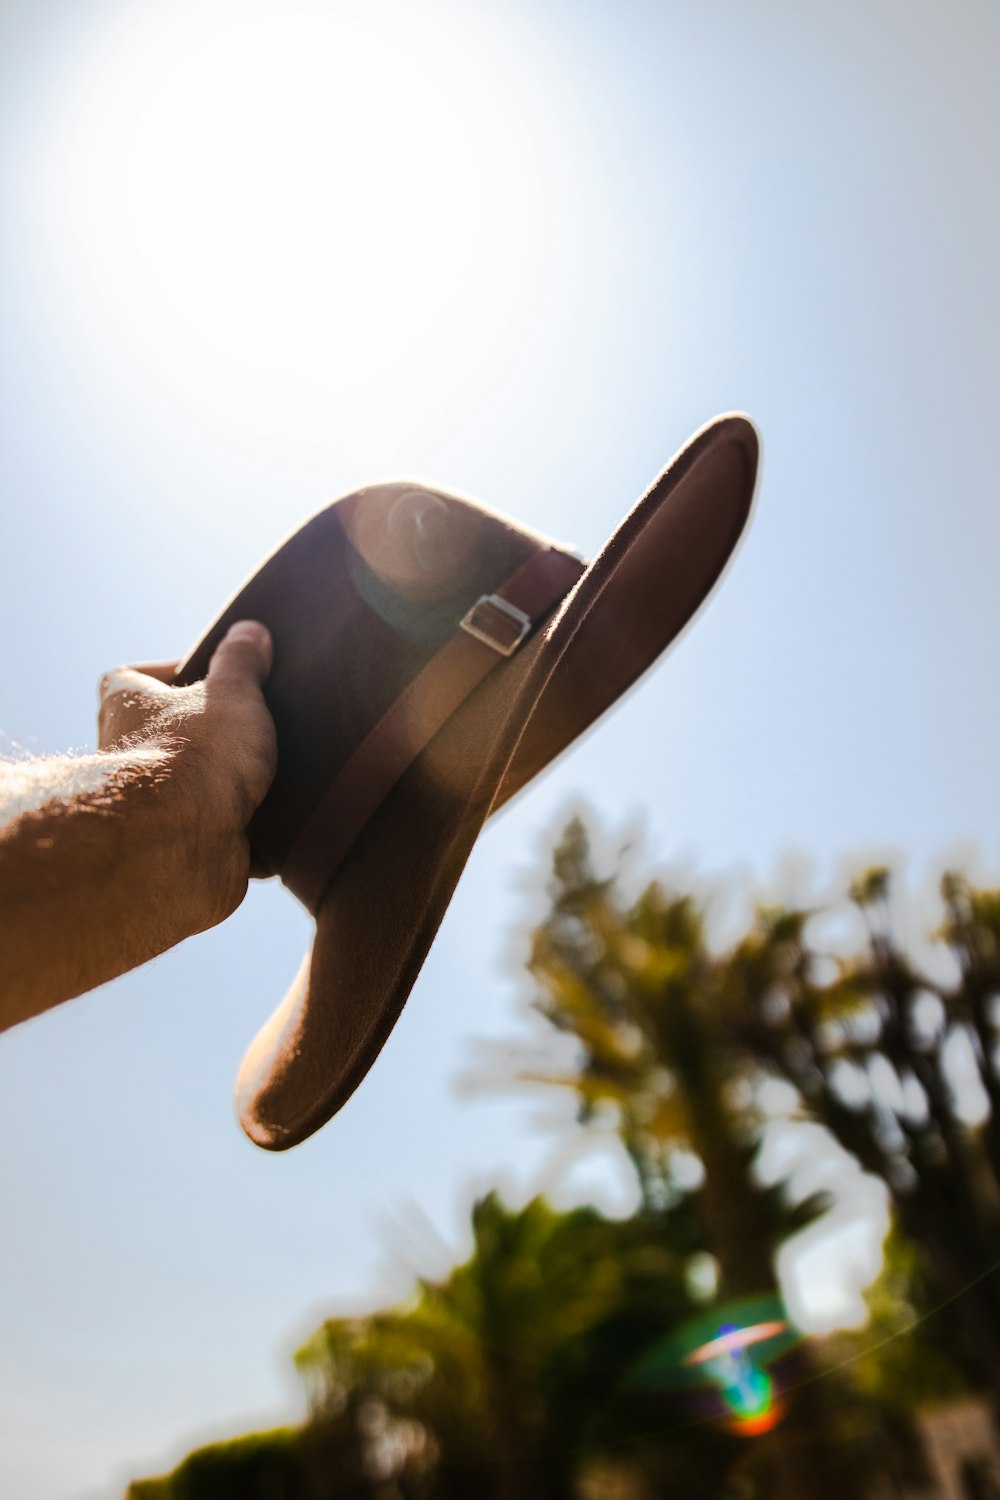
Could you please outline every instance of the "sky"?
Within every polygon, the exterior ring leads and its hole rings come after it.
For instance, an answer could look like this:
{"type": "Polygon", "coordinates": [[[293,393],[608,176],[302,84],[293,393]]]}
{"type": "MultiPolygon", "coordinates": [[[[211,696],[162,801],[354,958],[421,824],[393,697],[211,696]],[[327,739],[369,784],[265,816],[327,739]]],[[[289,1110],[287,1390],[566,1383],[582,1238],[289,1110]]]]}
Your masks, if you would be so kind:
{"type": "MultiPolygon", "coordinates": [[[[293,1152],[273,1158],[245,1141],[232,1116],[231,1087],[243,1049],[286,990],[309,940],[309,920],[275,883],[256,884],[233,919],[94,994],[4,1035],[0,1049],[0,1492],[26,1500],[114,1500],[129,1477],[161,1471],[199,1441],[298,1416],[291,1352],[325,1313],[378,1306],[462,1255],[469,1202],[490,1187],[627,1211],[634,1189],[612,1146],[579,1136],[568,1104],[468,1085],[492,1046],[530,1037],[525,935],[543,911],[547,857],[570,811],[588,806],[608,860],[627,842],[636,880],[662,869],[704,888],[826,897],[872,857],[899,862],[913,937],[934,917],[927,892],[947,862],[1000,880],[1000,700],[991,677],[1000,618],[995,416],[1000,385],[1000,99],[994,86],[1000,15],[987,0],[796,4],[619,0],[325,3],[209,0],[3,0],[0,4],[0,744],[7,755],[93,749],[96,679],[112,663],[183,656],[231,592],[283,536],[334,495],[381,476],[414,476],[467,492],[592,555],[688,434],[721,410],[748,410],[762,431],[764,460],[753,524],[721,587],[681,642],[625,702],[483,834],[401,1021],[367,1081],[333,1123],[293,1152]]],[[[806,1242],[787,1268],[790,1299],[818,1325],[852,1316],[879,1237],[879,1195],[845,1171],[838,1250],[806,1242]]]]}

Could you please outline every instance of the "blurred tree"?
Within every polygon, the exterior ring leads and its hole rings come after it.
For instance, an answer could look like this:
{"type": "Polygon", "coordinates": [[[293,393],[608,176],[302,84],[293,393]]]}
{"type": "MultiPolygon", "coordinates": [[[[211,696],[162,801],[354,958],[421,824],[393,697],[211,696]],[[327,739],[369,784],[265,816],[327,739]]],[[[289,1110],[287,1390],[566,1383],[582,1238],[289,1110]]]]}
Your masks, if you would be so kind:
{"type": "Polygon", "coordinates": [[[899,1226],[920,1250],[930,1306],[954,1299],[954,1324],[963,1334],[963,1365],[973,1383],[989,1389],[1000,1412],[1000,1140],[997,1008],[1000,991],[1000,892],[977,891],[956,874],[942,880],[945,921],[936,937],[948,946],[955,964],[955,980],[947,984],[922,971],[897,943],[891,924],[889,871],[871,869],[854,883],[850,895],[866,921],[867,945],[862,953],[835,962],[815,952],[807,940],[808,910],[763,909],[727,964],[726,1016],[733,1045],[743,1046],[764,1070],[793,1084],[803,1109],[888,1188],[899,1226]]]}
{"type": "Polygon", "coordinates": [[[864,1294],[870,1316],[864,1328],[839,1332],[824,1340],[826,1358],[835,1366],[850,1367],[852,1397],[844,1411],[845,1427],[857,1433],[876,1425],[885,1466],[899,1493],[920,1493],[933,1482],[919,1430],[920,1413],[969,1395],[969,1382],[950,1320],[943,1311],[934,1316],[921,1313],[930,1301],[925,1268],[926,1258],[918,1246],[893,1225],[885,1239],[881,1272],[864,1294]]]}
{"type": "Polygon", "coordinates": [[[703,1166],[706,1221],[725,1293],[763,1286],[781,1231],[780,1217],[766,1211],[749,1169],[753,1143],[767,1121],[762,1082],[777,1077],[794,1086],[799,1115],[816,1121],[889,1190],[898,1225],[915,1247],[915,1284],[924,1289],[923,1309],[953,1303],[946,1330],[967,1382],[988,1390],[1000,1404],[1000,891],[978,890],[958,874],[945,875],[941,888],[945,919],[935,938],[950,952],[954,976],[949,983],[929,975],[904,953],[892,932],[889,871],[870,869],[850,888],[852,901],[865,920],[867,939],[861,953],[835,960],[810,945],[810,909],[760,908],[745,938],[723,955],[706,951],[703,915],[688,895],[674,896],[654,882],[626,909],[611,880],[598,880],[592,868],[586,829],[574,820],[556,851],[551,913],[534,935],[530,966],[540,985],[535,1007],[548,1022],[580,1044],[576,1065],[561,1075],[531,1075],[576,1090],[581,1121],[610,1114],[635,1170],[646,1211],[676,1189],[677,1153],[691,1148],[703,1166]]]}
{"type": "MultiPolygon", "coordinates": [[[[719,1303],[749,1295],[779,1297],[773,1257],[784,1238],[822,1211],[825,1202],[815,1198],[792,1209],[779,1189],[765,1189],[752,1172],[763,1120],[750,1087],[756,1069],[742,1026],[746,995],[732,973],[733,957],[713,953],[707,945],[704,916],[690,895],[673,895],[654,881],[630,907],[622,903],[613,880],[597,878],[584,823],[574,818],[555,851],[550,913],[534,932],[529,967],[539,987],[534,1007],[552,1027],[577,1040],[577,1056],[567,1072],[528,1074],[532,1081],[571,1087],[578,1097],[581,1122],[610,1116],[637,1175],[644,1215],[652,1215],[683,1193],[692,1155],[701,1168],[700,1207],[707,1244],[719,1267],[719,1303]]],[[[822,1398],[814,1391],[807,1353],[803,1350],[786,1367],[786,1377],[798,1389],[779,1439],[759,1440],[761,1470],[768,1466],[767,1494],[839,1498],[849,1481],[848,1466],[822,1398]]]]}
{"type": "Polygon", "coordinates": [[[868,925],[864,952],[835,962],[808,942],[809,910],[761,909],[743,938],[722,954],[710,948],[699,904],[651,883],[632,904],[594,872],[585,828],[573,822],[556,851],[550,911],[533,936],[530,964],[544,1021],[577,1044],[569,1066],[529,1076],[574,1091],[581,1121],[611,1121],[634,1168],[642,1201],[632,1218],[612,1222],[588,1207],[561,1214],[540,1199],[512,1211],[491,1194],[473,1208],[471,1257],[440,1281],[421,1281],[409,1306],[323,1324],[296,1357],[311,1400],[307,1426],[199,1449],[170,1476],[131,1487],[137,1500],[511,1500],[822,1500],[921,1485],[916,1419],[923,1404],[997,1381],[995,1254],[1000,1197],[996,1021],[1000,979],[1000,894],[977,891],[954,875],[944,882],[945,922],[940,934],[955,961],[950,986],[920,973],[891,936],[887,872],[869,871],[852,893],[868,925]],[[775,1077],[792,1085],[798,1106],[888,1186],[897,1213],[882,1275],[868,1295],[872,1321],[864,1336],[840,1334],[824,1347],[822,1371],[793,1342],[778,1292],[773,1256],[788,1236],[823,1212],[822,1197],[791,1205],[780,1186],[764,1187],[754,1172],[755,1153],[770,1123],[766,1087],[775,1077]],[[949,1300],[963,1322],[956,1342],[954,1317],[924,1316],[949,1300]]]}
{"type": "Polygon", "coordinates": [[[822,1212],[826,1201],[815,1198],[793,1212],[779,1191],[763,1189],[752,1173],[761,1120],[747,1092],[746,1052],[723,1012],[731,993],[725,963],[707,949],[703,915],[690,895],[672,896],[654,882],[630,909],[623,909],[611,880],[599,880],[593,870],[587,833],[580,820],[572,821],[555,853],[551,913],[534,932],[529,967],[539,986],[534,1008],[555,1028],[579,1042],[578,1060],[568,1072],[526,1075],[532,1081],[570,1087],[578,1096],[581,1122],[610,1114],[639,1181],[643,1212],[653,1213],[689,1190],[691,1155],[700,1164],[702,1205],[712,1250],[718,1261],[723,1298],[775,1289],[773,1255],[783,1238],[822,1212]]]}
{"type": "Polygon", "coordinates": [[[581,1478],[604,1463],[617,1462],[636,1486],[667,1465],[684,1496],[719,1496],[732,1455],[732,1441],[703,1425],[669,1436],[660,1393],[625,1389],[624,1378],[652,1341],[666,1336],[696,1310],[685,1267],[699,1236],[688,1205],[679,1203],[668,1217],[674,1232],[652,1234],[642,1220],[613,1222],[586,1208],[562,1215],[538,1198],[521,1211],[509,1211],[491,1194],[473,1210],[474,1249],[470,1259],[440,1282],[421,1281],[414,1305],[361,1320],[331,1320],[323,1325],[297,1356],[317,1422],[341,1407],[347,1391],[364,1391],[387,1469],[403,1496],[432,1495],[438,1500],[567,1500],[578,1495],[581,1478]]]}
{"type": "Polygon", "coordinates": [[[194,1451],[168,1476],[134,1482],[127,1490],[126,1500],[305,1500],[300,1435],[296,1429],[283,1428],[249,1435],[229,1442],[210,1445],[194,1451]]]}

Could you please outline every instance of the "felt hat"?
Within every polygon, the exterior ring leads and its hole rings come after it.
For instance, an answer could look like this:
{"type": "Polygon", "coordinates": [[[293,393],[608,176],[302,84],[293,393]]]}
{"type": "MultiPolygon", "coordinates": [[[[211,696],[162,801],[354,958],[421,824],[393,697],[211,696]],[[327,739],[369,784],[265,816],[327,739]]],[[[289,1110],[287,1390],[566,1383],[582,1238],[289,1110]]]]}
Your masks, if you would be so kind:
{"type": "Polygon", "coordinates": [[[228,626],[241,617],[262,620],[274,636],[274,663],[264,690],[278,733],[278,773],[249,830],[255,876],[278,875],[316,917],[315,941],[286,997],[253,1042],[238,1073],[237,1108],[245,1132],[262,1147],[283,1150],[307,1138],[342,1106],[370,1069],[407,1000],[482,825],[628,689],[681,631],[715,584],[747,520],[755,482],[759,443],[747,417],[727,414],[703,427],[664,469],[590,564],[539,532],[456,494],[411,481],[377,484],[337,498],[286,541],[234,597],[179,670],[177,682],[199,681],[228,626]]]}

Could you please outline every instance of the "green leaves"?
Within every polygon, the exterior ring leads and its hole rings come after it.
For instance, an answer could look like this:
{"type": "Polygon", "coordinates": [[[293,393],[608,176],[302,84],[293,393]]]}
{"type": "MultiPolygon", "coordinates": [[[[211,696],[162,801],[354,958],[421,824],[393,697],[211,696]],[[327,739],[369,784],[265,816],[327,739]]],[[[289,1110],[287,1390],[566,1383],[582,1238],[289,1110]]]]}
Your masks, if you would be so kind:
{"type": "Polygon", "coordinates": [[[704,906],[690,893],[653,880],[633,899],[595,869],[585,825],[572,822],[554,855],[550,909],[532,936],[530,964],[538,1025],[576,1044],[564,1068],[537,1066],[521,1080],[574,1092],[580,1121],[616,1131],[637,1179],[642,1205],[630,1218],[611,1222],[589,1207],[561,1213],[540,1197],[515,1210],[491,1192],[472,1208],[470,1255],[444,1278],[419,1280],[408,1304],[323,1323],[296,1356],[313,1413],[305,1429],[199,1453],[148,1493],[176,1500],[288,1496],[301,1500],[564,1500],[620,1485],[620,1493],[824,1500],[876,1492],[915,1449],[914,1420],[920,1405],[973,1388],[1000,1398],[1000,1290],[993,1263],[1000,1238],[1000,1090],[997,1029],[1000,988],[1000,891],[978,890],[956,873],[943,880],[944,919],[937,937],[952,953],[952,982],[924,973],[895,937],[890,872],[881,867],[862,873],[849,890],[865,921],[857,949],[830,955],[816,944],[816,909],[762,904],[735,943],[713,947],[704,906]],[[809,1152],[816,1152],[816,1124],[885,1184],[896,1212],[883,1275],[868,1297],[873,1323],[862,1335],[841,1334],[814,1359],[784,1311],[773,1260],[788,1237],[821,1223],[831,1204],[812,1172],[807,1195],[791,1200],[781,1180],[764,1185],[755,1167],[762,1141],[810,1121],[809,1152]],[[978,1117],[964,1103],[970,1076],[980,1084],[978,1117]]]}

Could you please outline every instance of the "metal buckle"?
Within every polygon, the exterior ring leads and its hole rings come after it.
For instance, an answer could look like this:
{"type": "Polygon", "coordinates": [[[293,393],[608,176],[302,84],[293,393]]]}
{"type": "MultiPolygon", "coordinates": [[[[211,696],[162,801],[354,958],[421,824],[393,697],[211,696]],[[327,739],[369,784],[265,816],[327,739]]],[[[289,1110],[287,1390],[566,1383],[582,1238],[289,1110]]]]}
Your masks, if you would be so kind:
{"type": "Polygon", "coordinates": [[[482,595],[461,620],[460,627],[473,637],[494,649],[501,656],[508,657],[514,653],[526,637],[532,626],[532,619],[521,610],[496,594],[482,595]]]}

